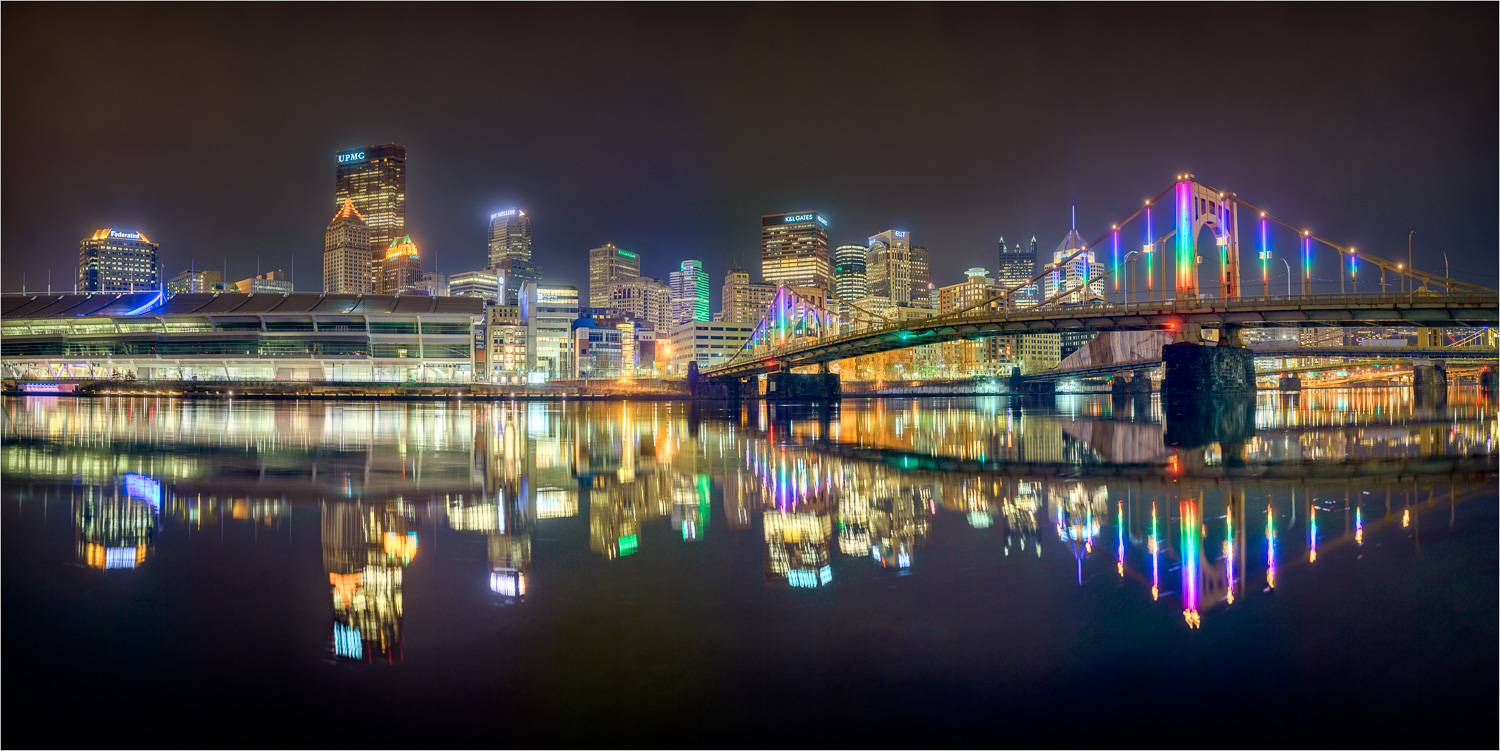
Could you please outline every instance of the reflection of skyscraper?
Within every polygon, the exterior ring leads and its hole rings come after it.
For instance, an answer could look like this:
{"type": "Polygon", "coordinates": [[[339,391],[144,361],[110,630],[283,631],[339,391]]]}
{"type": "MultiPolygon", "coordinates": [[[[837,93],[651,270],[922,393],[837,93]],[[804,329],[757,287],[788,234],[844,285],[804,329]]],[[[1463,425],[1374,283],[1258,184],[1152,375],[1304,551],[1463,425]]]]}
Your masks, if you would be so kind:
{"type": "Polygon", "coordinates": [[[104,490],[86,487],[82,499],[74,502],[75,534],[79,556],[89,567],[103,570],[136,567],[145,561],[153,546],[160,499],[160,486],[153,480],[137,475],[128,475],[126,496],[115,494],[106,497],[104,490]],[[131,492],[128,478],[139,478],[156,487],[156,506],[140,492],[131,492]]]}
{"type": "Polygon", "coordinates": [[[322,511],[322,538],[324,566],[328,574],[334,611],[332,637],[333,650],[336,656],[357,660],[400,659],[402,638],[402,577],[404,568],[417,553],[417,524],[413,510],[401,501],[383,504],[370,504],[359,502],[325,502],[322,511]]]}
{"type": "Polygon", "coordinates": [[[772,583],[786,583],[794,587],[813,588],[829,584],[831,580],[831,561],[832,517],[825,503],[803,505],[794,510],[768,509],[763,515],[764,536],[767,547],[766,580],[772,583]]]}

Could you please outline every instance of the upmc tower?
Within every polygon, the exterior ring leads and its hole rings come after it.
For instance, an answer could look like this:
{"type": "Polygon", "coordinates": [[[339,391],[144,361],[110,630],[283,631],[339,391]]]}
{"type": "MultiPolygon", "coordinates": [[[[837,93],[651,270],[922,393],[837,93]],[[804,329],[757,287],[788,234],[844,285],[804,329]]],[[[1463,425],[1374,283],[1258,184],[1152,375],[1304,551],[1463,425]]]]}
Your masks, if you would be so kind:
{"type": "Polygon", "coordinates": [[[405,204],[405,174],[406,152],[404,147],[393,143],[337,153],[335,208],[342,208],[347,197],[369,227],[369,245],[372,250],[371,291],[379,294],[384,291],[382,268],[385,252],[392,244],[406,235],[404,218],[405,204]]]}
{"type": "Polygon", "coordinates": [[[762,279],[772,284],[783,283],[794,286],[815,286],[830,290],[832,277],[829,253],[828,220],[817,212],[808,211],[763,216],[761,232],[762,246],[762,279]]]}

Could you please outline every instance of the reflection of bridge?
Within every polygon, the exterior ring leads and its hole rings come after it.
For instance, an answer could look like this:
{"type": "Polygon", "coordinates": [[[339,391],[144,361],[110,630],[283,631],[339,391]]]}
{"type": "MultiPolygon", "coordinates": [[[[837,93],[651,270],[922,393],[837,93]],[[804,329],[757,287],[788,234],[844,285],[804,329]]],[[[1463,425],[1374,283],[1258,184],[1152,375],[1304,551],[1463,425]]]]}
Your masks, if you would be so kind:
{"type": "MultiPolygon", "coordinates": [[[[1256,358],[1293,359],[1315,357],[1358,358],[1333,366],[1325,364],[1316,366],[1257,368],[1257,375],[1268,375],[1379,365],[1390,365],[1402,360],[1421,359],[1456,360],[1495,360],[1497,356],[1496,348],[1481,346],[1398,347],[1347,347],[1341,346],[1291,345],[1287,346],[1257,346],[1249,348],[1256,358]]],[[[1162,357],[1157,356],[1116,362],[1093,363],[1073,368],[1059,368],[1034,374],[1029,380],[1046,381],[1109,376],[1119,373],[1161,367],[1162,357]]]]}

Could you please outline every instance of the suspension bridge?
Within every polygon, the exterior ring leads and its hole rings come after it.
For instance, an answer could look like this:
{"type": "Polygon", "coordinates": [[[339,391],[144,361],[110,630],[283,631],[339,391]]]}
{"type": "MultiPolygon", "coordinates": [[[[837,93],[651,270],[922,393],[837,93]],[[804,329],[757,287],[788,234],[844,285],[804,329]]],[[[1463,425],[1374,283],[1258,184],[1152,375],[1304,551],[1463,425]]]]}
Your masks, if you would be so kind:
{"type": "Polygon", "coordinates": [[[1186,395],[1240,393],[1254,389],[1253,352],[1242,342],[1242,329],[1370,326],[1489,327],[1499,322],[1496,290],[1429,273],[1332,241],[1185,174],[1110,229],[1022,282],[995,290],[981,301],[907,321],[842,299],[829,289],[782,286],[743,346],[729,359],[698,374],[697,383],[728,385],[752,376],[769,375],[768,395],[836,397],[838,375],[827,371],[830,362],[918,346],[988,337],[1045,333],[1161,330],[1173,333],[1173,342],[1162,349],[1167,383],[1186,395]],[[1337,270],[1339,292],[1313,292],[1314,267],[1337,270]],[[1287,272],[1287,294],[1271,294],[1271,262],[1281,260],[1287,272]],[[1259,222],[1251,248],[1241,242],[1240,217],[1247,212],[1259,222]],[[1259,265],[1260,285],[1244,280],[1242,258],[1252,250],[1259,265]],[[1163,235],[1154,234],[1153,215],[1170,194],[1165,212],[1171,220],[1163,235]],[[1295,233],[1294,251],[1272,245],[1272,231],[1295,233]],[[1036,303],[1026,295],[1044,282],[1050,294],[1036,303]],[[1212,249],[1199,249],[1198,236],[1205,231],[1212,233],[1212,249]],[[1133,225],[1143,231],[1134,249],[1125,232],[1133,225]],[[1204,328],[1219,330],[1217,344],[1203,340],[1204,328]],[[818,373],[794,374],[792,369],[818,368],[818,373]],[[1296,264],[1297,292],[1292,292],[1293,258],[1296,264]]]}

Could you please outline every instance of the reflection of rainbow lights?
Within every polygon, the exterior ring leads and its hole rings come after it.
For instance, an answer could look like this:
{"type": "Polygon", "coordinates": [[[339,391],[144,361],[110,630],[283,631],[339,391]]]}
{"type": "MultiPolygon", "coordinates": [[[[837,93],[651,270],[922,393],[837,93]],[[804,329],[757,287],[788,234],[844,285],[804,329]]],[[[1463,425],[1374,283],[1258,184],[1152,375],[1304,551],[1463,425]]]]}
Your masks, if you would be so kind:
{"type": "Polygon", "coordinates": [[[1357,544],[1362,545],[1362,515],[1360,507],[1356,507],[1355,532],[1355,539],[1357,544]]]}
{"type": "Polygon", "coordinates": [[[1117,570],[1120,576],[1123,577],[1124,571],[1123,518],[1123,502],[1117,503],[1117,517],[1116,521],[1117,531],[1117,570]]]}
{"type": "Polygon", "coordinates": [[[1198,505],[1195,501],[1185,500],[1180,503],[1181,543],[1182,598],[1185,619],[1191,627],[1195,627],[1200,605],[1199,577],[1200,565],[1201,523],[1198,505]]]}
{"type": "Polygon", "coordinates": [[[1235,580],[1234,569],[1233,543],[1234,539],[1232,508],[1226,508],[1226,539],[1224,543],[1224,555],[1226,560],[1227,574],[1226,579],[1227,595],[1227,602],[1231,605],[1234,601],[1234,584],[1235,580]]]}
{"type": "Polygon", "coordinates": [[[1317,535],[1317,527],[1316,506],[1310,505],[1310,523],[1309,527],[1310,543],[1309,562],[1316,561],[1317,553],[1316,549],[1317,535]]]}
{"type": "Polygon", "coordinates": [[[1275,585],[1276,564],[1275,553],[1275,538],[1274,517],[1272,508],[1268,503],[1267,510],[1266,532],[1267,542],[1267,584],[1268,588],[1274,589],[1275,585]]]}
{"type": "Polygon", "coordinates": [[[1157,511],[1155,501],[1152,505],[1151,534],[1149,541],[1149,545],[1152,558],[1152,596],[1154,602],[1159,596],[1159,547],[1157,533],[1157,511]]]}
{"type": "Polygon", "coordinates": [[[1191,278],[1193,247],[1192,226],[1192,208],[1191,182],[1186,181],[1176,184],[1177,202],[1176,251],[1176,288],[1179,293],[1192,290],[1195,286],[1191,278]]]}

